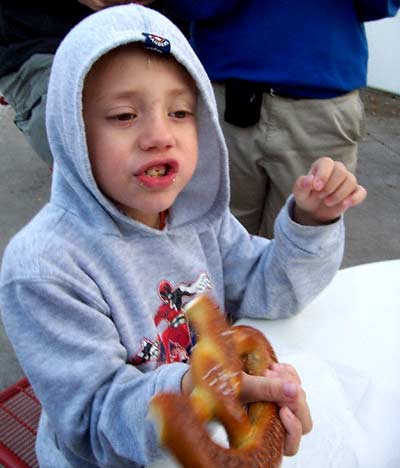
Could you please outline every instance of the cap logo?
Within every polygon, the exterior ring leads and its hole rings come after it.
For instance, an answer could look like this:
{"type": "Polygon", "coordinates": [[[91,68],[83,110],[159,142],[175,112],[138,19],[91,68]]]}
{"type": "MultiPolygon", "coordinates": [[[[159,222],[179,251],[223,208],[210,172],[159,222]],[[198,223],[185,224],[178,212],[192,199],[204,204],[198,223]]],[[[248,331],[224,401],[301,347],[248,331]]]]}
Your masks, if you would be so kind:
{"type": "Polygon", "coordinates": [[[157,35],[142,32],[143,36],[145,37],[144,46],[149,49],[153,50],[157,52],[166,54],[170,53],[171,45],[170,47],[170,42],[169,40],[157,35]]]}

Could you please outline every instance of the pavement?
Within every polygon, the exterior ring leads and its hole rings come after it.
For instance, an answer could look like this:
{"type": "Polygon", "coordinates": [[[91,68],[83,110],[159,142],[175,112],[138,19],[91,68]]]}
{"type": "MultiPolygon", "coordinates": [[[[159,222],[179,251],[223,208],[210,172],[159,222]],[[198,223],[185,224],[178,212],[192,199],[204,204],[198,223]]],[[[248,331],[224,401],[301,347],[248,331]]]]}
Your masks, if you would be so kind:
{"type": "MultiPolygon", "coordinates": [[[[359,151],[358,179],[368,189],[368,197],[362,205],[348,212],[345,217],[347,232],[345,254],[342,268],[373,262],[400,258],[400,96],[365,88],[361,94],[366,110],[366,132],[359,151]]],[[[9,240],[48,200],[50,192],[51,174],[48,168],[35,154],[13,123],[13,111],[8,107],[0,107],[0,259],[9,240]]],[[[24,375],[21,369],[0,322],[0,390],[12,384],[24,375]]]]}

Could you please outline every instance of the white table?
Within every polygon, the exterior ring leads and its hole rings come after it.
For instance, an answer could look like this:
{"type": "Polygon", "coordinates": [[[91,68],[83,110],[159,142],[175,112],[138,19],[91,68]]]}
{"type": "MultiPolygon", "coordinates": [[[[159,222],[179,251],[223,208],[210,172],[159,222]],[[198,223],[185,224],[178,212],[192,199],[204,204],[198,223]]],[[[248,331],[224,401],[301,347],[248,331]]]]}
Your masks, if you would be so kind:
{"type": "MultiPolygon", "coordinates": [[[[300,450],[295,457],[284,458],[283,468],[400,468],[400,260],[395,260],[364,265],[339,271],[330,285],[308,306],[297,316],[289,319],[273,321],[255,320],[243,320],[239,323],[252,325],[264,332],[273,345],[280,361],[291,362],[299,372],[306,391],[314,422],[313,431],[302,439],[300,450]]],[[[159,466],[165,467],[176,466],[164,461],[159,466]]]]}
{"type": "Polygon", "coordinates": [[[271,340],[279,352],[283,353],[296,351],[316,353],[322,358],[351,366],[392,384],[395,388],[399,388],[400,358],[400,259],[357,266],[339,271],[330,285],[300,314],[287,320],[267,321],[259,320],[243,321],[262,330],[271,340]]]}
{"type": "Polygon", "coordinates": [[[298,456],[284,459],[283,467],[314,468],[400,468],[400,259],[353,267],[340,271],[329,286],[299,316],[279,321],[245,320],[241,321],[263,331],[271,341],[280,359],[294,364],[302,378],[314,419],[314,430],[303,438],[298,456]]]}

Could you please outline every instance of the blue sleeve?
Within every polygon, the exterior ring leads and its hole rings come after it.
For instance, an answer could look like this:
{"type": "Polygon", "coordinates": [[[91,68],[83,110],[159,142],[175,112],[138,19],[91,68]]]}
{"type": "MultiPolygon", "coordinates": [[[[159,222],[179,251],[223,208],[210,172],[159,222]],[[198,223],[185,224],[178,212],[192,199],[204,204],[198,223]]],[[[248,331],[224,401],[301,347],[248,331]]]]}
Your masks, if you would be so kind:
{"type": "Polygon", "coordinates": [[[344,227],[342,219],[330,225],[313,227],[299,225],[290,219],[289,211],[294,199],[290,199],[286,206],[282,209],[275,224],[275,239],[271,240],[249,235],[233,216],[226,216],[220,232],[220,243],[222,247],[225,289],[225,306],[229,314],[236,318],[246,317],[275,319],[289,317],[299,312],[321,292],[333,278],[341,263],[344,249],[344,227]]]}
{"type": "Polygon", "coordinates": [[[39,399],[46,414],[58,436],[58,445],[67,459],[85,460],[96,466],[124,466],[137,467],[145,465],[160,455],[156,431],[152,422],[147,419],[149,400],[157,393],[163,391],[179,392],[181,379],[187,370],[187,365],[179,363],[161,366],[153,371],[143,373],[127,362],[127,352],[122,343],[111,316],[97,300],[67,281],[38,281],[12,281],[2,288],[3,318],[7,333],[17,352],[17,356],[39,399]]]}
{"type": "Polygon", "coordinates": [[[185,0],[165,0],[164,4],[166,5],[169,11],[176,16],[189,21],[195,21],[213,19],[227,14],[232,8],[241,3],[239,0],[205,0],[200,2],[196,2],[185,0]]]}
{"type": "Polygon", "coordinates": [[[388,17],[392,17],[396,15],[400,7],[400,0],[357,0],[355,4],[358,12],[359,19],[363,22],[376,20],[388,17]]]}

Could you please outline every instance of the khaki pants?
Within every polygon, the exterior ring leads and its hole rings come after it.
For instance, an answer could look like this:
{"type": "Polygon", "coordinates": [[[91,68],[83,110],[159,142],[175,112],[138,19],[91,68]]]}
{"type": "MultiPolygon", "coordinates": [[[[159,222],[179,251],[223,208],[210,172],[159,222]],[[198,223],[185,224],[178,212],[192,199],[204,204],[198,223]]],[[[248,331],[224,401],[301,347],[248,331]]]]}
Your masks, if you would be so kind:
{"type": "Polygon", "coordinates": [[[0,78],[0,90],[7,101],[15,111],[14,123],[24,134],[35,151],[44,162],[50,166],[52,165],[52,157],[47,138],[45,126],[45,113],[48,83],[52,63],[54,56],[50,54],[35,54],[22,65],[18,71],[4,76],[0,78]]]}
{"type": "Polygon", "coordinates": [[[232,212],[250,233],[272,238],[274,221],[279,211],[290,193],[297,178],[301,175],[306,174],[314,161],[325,155],[343,162],[351,171],[355,171],[356,166],[358,143],[363,134],[365,118],[363,105],[357,91],[331,99],[292,99],[275,96],[264,93],[259,124],[246,128],[236,127],[224,121],[223,116],[225,105],[224,85],[214,84],[220,120],[229,151],[232,212]]]}

